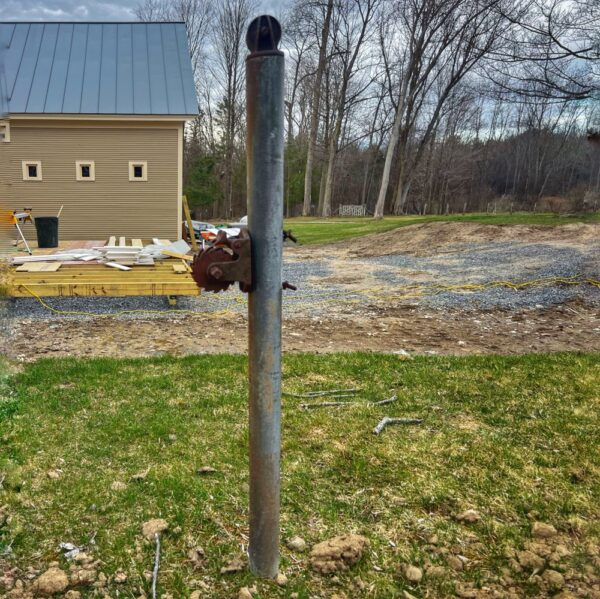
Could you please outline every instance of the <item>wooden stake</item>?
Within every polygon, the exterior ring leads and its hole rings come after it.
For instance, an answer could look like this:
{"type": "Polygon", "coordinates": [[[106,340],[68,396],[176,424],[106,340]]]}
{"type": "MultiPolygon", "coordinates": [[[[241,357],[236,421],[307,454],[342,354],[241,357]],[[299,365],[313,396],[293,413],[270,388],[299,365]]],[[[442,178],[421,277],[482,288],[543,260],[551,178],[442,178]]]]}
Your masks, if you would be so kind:
{"type": "Polygon", "coordinates": [[[193,227],[192,222],[189,206],[186,195],[182,195],[182,203],[185,216],[187,222],[188,230],[188,235],[189,235],[192,248],[194,251],[198,251],[198,245],[193,227]]]}

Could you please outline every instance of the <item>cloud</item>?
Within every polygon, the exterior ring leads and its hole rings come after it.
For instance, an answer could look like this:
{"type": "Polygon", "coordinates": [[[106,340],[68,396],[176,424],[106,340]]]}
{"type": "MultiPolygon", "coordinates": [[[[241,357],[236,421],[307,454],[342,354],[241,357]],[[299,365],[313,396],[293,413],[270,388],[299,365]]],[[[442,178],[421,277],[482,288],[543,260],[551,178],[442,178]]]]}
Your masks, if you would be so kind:
{"type": "Polygon", "coordinates": [[[44,2],[37,0],[4,0],[0,5],[0,20],[56,21],[61,20],[135,20],[134,8],[138,4],[137,0],[102,1],[96,0],[85,2],[78,0],[51,0],[44,2]]]}
{"type": "MultiPolygon", "coordinates": [[[[89,0],[85,2],[81,0],[49,0],[45,1],[37,0],[0,0],[0,20],[41,21],[57,21],[62,20],[85,21],[115,21],[119,20],[126,21],[136,20],[134,10],[141,0],[89,0]]],[[[278,16],[287,0],[261,0],[259,12],[267,12],[278,16]]]]}

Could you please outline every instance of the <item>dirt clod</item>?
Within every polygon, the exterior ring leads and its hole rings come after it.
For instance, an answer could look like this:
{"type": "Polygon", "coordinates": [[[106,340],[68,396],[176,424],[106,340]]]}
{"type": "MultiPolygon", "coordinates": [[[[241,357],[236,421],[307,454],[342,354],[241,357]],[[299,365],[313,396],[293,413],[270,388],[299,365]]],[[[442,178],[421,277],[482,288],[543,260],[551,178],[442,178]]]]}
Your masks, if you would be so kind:
{"type": "Polygon", "coordinates": [[[538,555],[530,551],[520,551],[517,555],[518,563],[524,568],[530,570],[541,570],[545,564],[545,560],[538,555]]]}
{"type": "Polygon", "coordinates": [[[464,587],[460,585],[458,585],[455,591],[455,595],[463,599],[477,599],[477,591],[471,588],[464,587]]]}
{"type": "Polygon", "coordinates": [[[73,590],[69,590],[65,595],[65,599],[81,599],[81,594],[79,591],[73,590]]]}
{"type": "Polygon", "coordinates": [[[245,569],[246,563],[244,559],[240,556],[236,556],[225,566],[220,569],[221,574],[230,574],[239,572],[245,569]]]}
{"type": "Polygon", "coordinates": [[[402,573],[406,580],[412,583],[418,583],[422,580],[423,576],[423,572],[419,567],[409,564],[404,564],[401,569],[402,573]]]}
{"type": "Polygon", "coordinates": [[[288,583],[288,579],[286,575],[282,573],[278,573],[275,579],[276,584],[279,586],[284,586],[288,583]]]}
{"type": "MultiPolygon", "coordinates": [[[[239,591],[238,595],[238,599],[252,599],[253,596],[248,587],[242,587],[239,591]]],[[[190,599],[192,599],[191,596],[190,599]]]]}
{"type": "Polygon", "coordinates": [[[456,516],[456,520],[466,523],[472,524],[481,521],[481,516],[478,511],[473,509],[469,509],[461,513],[456,516]]]}
{"type": "Polygon", "coordinates": [[[310,563],[313,569],[321,574],[328,574],[346,570],[360,560],[365,550],[369,545],[368,539],[362,536],[354,534],[348,534],[331,538],[314,546],[310,554],[310,563]]]}
{"type": "Polygon", "coordinates": [[[291,550],[301,552],[305,550],[307,546],[306,541],[302,538],[298,536],[294,536],[287,541],[287,547],[291,550]]]}
{"type": "Polygon", "coordinates": [[[447,563],[449,567],[456,571],[460,571],[463,570],[463,563],[461,559],[456,556],[452,555],[450,555],[447,559],[447,563]]]}
{"type": "Polygon", "coordinates": [[[556,528],[553,525],[540,522],[535,522],[532,527],[532,536],[536,538],[544,538],[542,539],[550,538],[556,536],[557,532],[556,528]]]}
{"type": "Polygon", "coordinates": [[[59,568],[54,567],[45,571],[34,583],[34,589],[38,595],[45,596],[51,596],[54,594],[63,592],[69,587],[69,582],[67,574],[59,568]]]}
{"type": "Polygon", "coordinates": [[[563,575],[559,571],[549,569],[543,572],[542,578],[552,590],[559,590],[564,586],[565,582],[563,575]]]}
{"type": "Polygon", "coordinates": [[[144,537],[150,540],[154,539],[156,534],[159,534],[167,530],[168,530],[168,523],[163,519],[153,519],[144,523],[142,527],[142,533],[144,537]]]}
{"type": "Polygon", "coordinates": [[[116,491],[122,491],[126,489],[127,487],[126,483],[125,483],[121,481],[114,481],[111,485],[111,490],[116,491]]]}
{"type": "Polygon", "coordinates": [[[188,559],[191,563],[195,569],[202,569],[206,564],[206,556],[205,552],[203,548],[199,546],[193,548],[188,551],[188,559]]]}
{"type": "Polygon", "coordinates": [[[128,579],[127,574],[121,571],[120,571],[115,574],[114,578],[114,582],[117,584],[123,584],[128,581],[126,580],[128,579]]]}

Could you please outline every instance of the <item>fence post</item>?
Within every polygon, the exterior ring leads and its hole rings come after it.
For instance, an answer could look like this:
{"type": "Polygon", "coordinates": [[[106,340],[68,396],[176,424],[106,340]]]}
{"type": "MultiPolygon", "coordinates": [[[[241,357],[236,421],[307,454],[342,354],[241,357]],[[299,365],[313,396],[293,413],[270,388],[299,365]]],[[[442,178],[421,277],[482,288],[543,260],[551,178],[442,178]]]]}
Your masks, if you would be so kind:
{"type": "Polygon", "coordinates": [[[276,19],[263,14],[249,25],[246,40],[250,52],[246,64],[247,123],[247,171],[248,227],[252,242],[253,289],[249,295],[248,313],[249,331],[249,455],[250,459],[249,562],[251,571],[258,576],[272,578],[278,574],[279,561],[280,461],[281,364],[281,348],[282,256],[284,156],[284,54],[277,49],[281,36],[281,27],[276,19]]]}

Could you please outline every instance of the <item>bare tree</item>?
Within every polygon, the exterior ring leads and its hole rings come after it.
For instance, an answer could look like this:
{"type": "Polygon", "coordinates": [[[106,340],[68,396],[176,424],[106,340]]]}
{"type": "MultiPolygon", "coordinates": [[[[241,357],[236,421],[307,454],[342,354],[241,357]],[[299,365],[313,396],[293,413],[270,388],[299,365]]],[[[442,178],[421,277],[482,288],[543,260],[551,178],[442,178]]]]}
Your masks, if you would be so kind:
{"type": "Polygon", "coordinates": [[[335,63],[338,69],[334,103],[335,118],[329,141],[327,160],[325,186],[322,210],[322,216],[327,217],[331,215],[331,202],[332,198],[335,163],[340,138],[349,106],[356,101],[361,92],[371,83],[371,78],[366,85],[363,81],[355,81],[357,73],[362,70],[367,70],[373,64],[360,64],[359,57],[364,46],[370,39],[372,32],[372,24],[382,0],[348,0],[339,7],[339,18],[333,40],[333,48],[336,55],[335,63]]]}
{"type": "Polygon", "coordinates": [[[524,98],[541,97],[557,102],[587,99],[596,95],[600,89],[600,3],[594,0],[521,0],[512,11],[506,9],[505,17],[513,26],[504,34],[509,43],[504,46],[502,51],[495,54],[494,71],[488,73],[499,93],[503,93],[508,101],[519,101],[524,98]]]}
{"type": "Polygon", "coordinates": [[[310,127],[307,151],[304,184],[304,194],[302,214],[306,216],[310,214],[312,199],[312,181],[314,165],[314,157],[319,127],[319,119],[323,74],[325,70],[331,21],[334,7],[334,0],[327,0],[326,5],[321,2],[305,2],[301,1],[298,6],[306,16],[306,11],[319,15],[323,15],[322,24],[320,20],[316,22],[320,24],[319,48],[317,65],[312,92],[310,127]]]}
{"type": "MultiPolygon", "coordinates": [[[[233,209],[233,195],[234,157],[236,146],[236,138],[239,132],[244,108],[242,89],[244,78],[244,42],[246,30],[250,16],[254,8],[253,0],[221,0],[216,13],[214,32],[212,39],[214,56],[211,71],[216,83],[222,91],[219,103],[220,125],[224,150],[223,171],[225,211],[226,216],[231,217],[233,209]]],[[[215,216],[218,210],[216,207],[215,216]]]]}
{"type": "Polygon", "coordinates": [[[411,183],[411,174],[423,155],[430,137],[434,132],[441,117],[446,104],[459,84],[483,58],[489,54],[498,42],[501,26],[506,21],[499,10],[500,0],[401,0],[397,4],[397,17],[400,28],[396,35],[401,44],[406,40],[404,48],[399,54],[395,68],[400,72],[396,105],[396,113],[389,144],[375,214],[380,219],[383,215],[388,190],[393,157],[397,155],[399,163],[398,184],[393,209],[396,214],[402,211],[411,183]],[[408,154],[410,141],[415,142],[411,157],[408,154]],[[416,127],[419,123],[421,128],[417,136],[416,127]],[[430,102],[433,93],[435,98],[430,102]]]}

